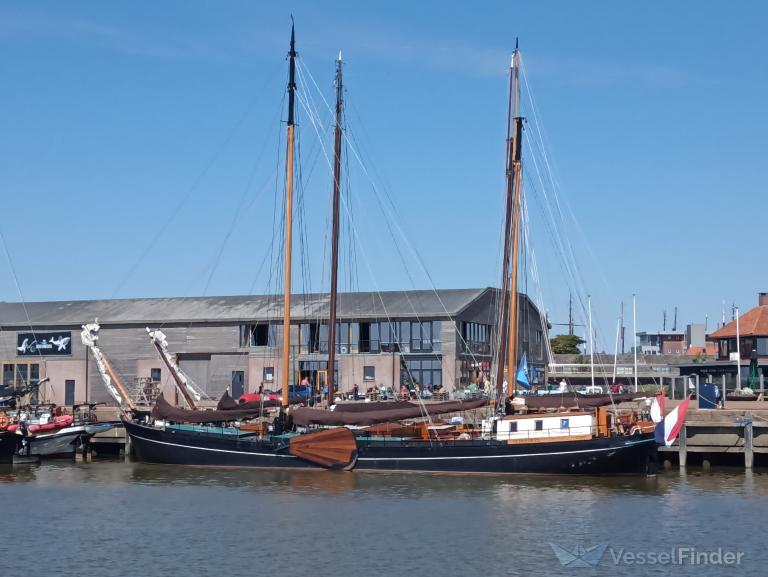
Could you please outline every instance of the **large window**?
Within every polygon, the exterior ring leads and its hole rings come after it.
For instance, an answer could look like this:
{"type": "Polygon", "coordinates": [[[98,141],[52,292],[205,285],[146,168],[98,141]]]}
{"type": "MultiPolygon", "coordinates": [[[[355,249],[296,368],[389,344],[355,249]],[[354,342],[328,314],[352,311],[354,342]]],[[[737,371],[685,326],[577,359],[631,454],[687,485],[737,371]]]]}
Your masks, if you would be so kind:
{"type": "Polygon", "coordinates": [[[361,322],[359,325],[359,353],[378,353],[380,350],[379,327],[379,323],[375,322],[361,322]]]}
{"type": "Polygon", "coordinates": [[[463,352],[468,353],[487,355],[490,354],[491,328],[490,325],[472,322],[462,322],[462,346],[463,352]]]}
{"type": "Polygon", "coordinates": [[[768,356],[768,337],[757,337],[757,352],[759,356],[764,357],[768,356]]]}
{"type": "Polygon", "coordinates": [[[401,384],[408,386],[415,384],[419,386],[422,390],[427,389],[436,391],[442,387],[442,363],[440,359],[431,358],[421,359],[403,359],[401,366],[401,384]]]}
{"type": "Polygon", "coordinates": [[[266,323],[259,323],[243,325],[240,326],[240,347],[273,347],[277,346],[276,325],[264,322],[266,323]]]}

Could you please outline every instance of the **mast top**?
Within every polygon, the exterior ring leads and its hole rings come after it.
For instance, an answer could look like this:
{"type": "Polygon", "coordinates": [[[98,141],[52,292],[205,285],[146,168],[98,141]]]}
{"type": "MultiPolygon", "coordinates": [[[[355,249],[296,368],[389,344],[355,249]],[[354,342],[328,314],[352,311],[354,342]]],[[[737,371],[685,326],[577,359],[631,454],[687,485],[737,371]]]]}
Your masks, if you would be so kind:
{"type": "Polygon", "coordinates": [[[291,32],[290,49],[288,54],[289,62],[289,71],[288,94],[289,98],[288,107],[288,119],[287,123],[290,127],[294,125],[294,103],[296,86],[295,79],[295,61],[297,54],[295,47],[295,28],[293,18],[291,15],[292,26],[291,27],[291,32]]]}
{"type": "Polygon", "coordinates": [[[340,50],[338,54],[337,61],[337,62],[341,62],[342,60],[342,51],[340,50]]]}

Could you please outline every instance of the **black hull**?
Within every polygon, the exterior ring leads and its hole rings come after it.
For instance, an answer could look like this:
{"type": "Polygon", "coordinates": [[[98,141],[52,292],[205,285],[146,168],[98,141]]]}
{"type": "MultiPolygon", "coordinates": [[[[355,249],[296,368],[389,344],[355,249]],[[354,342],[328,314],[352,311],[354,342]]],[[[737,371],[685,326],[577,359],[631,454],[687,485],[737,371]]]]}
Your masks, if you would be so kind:
{"type": "Polygon", "coordinates": [[[18,447],[20,436],[14,433],[4,431],[0,433],[0,465],[13,464],[13,458],[16,453],[18,447]]]}
{"type": "MultiPolygon", "coordinates": [[[[355,470],[468,473],[579,474],[588,475],[611,474],[652,474],[656,472],[656,447],[652,434],[632,437],[620,437],[513,445],[495,441],[461,441],[441,443],[422,441],[368,441],[358,438],[358,457],[355,470]]],[[[319,468],[318,466],[290,455],[285,445],[227,436],[170,429],[163,430],[128,422],[124,424],[130,436],[134,456],[141,462],[167,464],[232,467],[273,468],[319,468]]]]}

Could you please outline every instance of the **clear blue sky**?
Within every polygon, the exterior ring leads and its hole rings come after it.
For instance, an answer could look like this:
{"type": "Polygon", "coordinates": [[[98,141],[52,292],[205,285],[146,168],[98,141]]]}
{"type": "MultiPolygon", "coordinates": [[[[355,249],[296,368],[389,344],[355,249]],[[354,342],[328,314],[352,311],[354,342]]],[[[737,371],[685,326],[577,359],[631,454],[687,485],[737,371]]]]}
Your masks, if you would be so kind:
{"type": "MultiPolygon", "coordinates": [[[[507,65],[518,35],[561,185],[582,229],[579,262],[609,349],[619,300],[639,294],[639,329],[660,329],[663,309],[679,305],[680,323],[718,319],[723,298],[748,310],[768,284],[764,255],[767,200],[764,183],[768,38],[763,31],[768,12],[762,3],[660,2],[388,2],[377,7],[362,2],[135,2],[118,4],[97,2],[5,2],[0,9],[0,181],[3,203],[2,226],[26,300],[260,293],[268,283],[258,271],[271,237],[277,151],[290,14],[295,14],[300,56],[328,98],[332,97],[333,59],[341,48],[345,57],[350,124],[376,168],[376,183],[390,192],[402,214],[400,223],[421,253],[438,288],[497,285],[499,208],[503,198],[503,147],[507,65]]],[[[385,289],[429,288],[429,282],[416,268],[406,274],[376,213],[375,199],[359,168],[350,160],[350,187],[359,216],[358,286],[385,289]],[[377,281],[366,272],[365,255],[377,281]]],[[[316,290],[328,286],[322,272],[329,180],[308,121],[303,126],[308,243],[316,290]]],[[[544,241],[540,254],[546,304],[554,321],[566,319],[568,293],[544,241]]],[[[19,300],[5,263],[0,288],[2,300],[19,300]]]]}

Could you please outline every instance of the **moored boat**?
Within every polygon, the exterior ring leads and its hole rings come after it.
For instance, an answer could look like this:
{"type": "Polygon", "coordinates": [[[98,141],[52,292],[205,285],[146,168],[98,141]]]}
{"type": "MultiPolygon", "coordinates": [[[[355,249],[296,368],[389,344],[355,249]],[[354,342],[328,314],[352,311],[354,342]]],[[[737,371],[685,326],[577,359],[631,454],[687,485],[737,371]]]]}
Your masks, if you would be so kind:
{"type": "MultiPolygon", "coordinates": [[[[645,421],[639,410],[621,414],[610,395],[591,407],[569,405],[543,414],[505,414],[516,389],[517,287],[522,179],[521,157],[523,120],[518,113],[520,55],[516,48],[511,65],[506,165],[507,184],[502,284],[496,374],[496,405],[489,407],[487,398],[472,406],[455,401],[431,408],[429,403],[385,403],[373,408],[295,409],[288,407],[291,369],[291,262],[294,142],[295,58],[295,38],[292,29],[289,59],[288,106],[285,199],[283,326],[281,409],[273,423],[265,427],[241,426],[250,416],[245,409],[220,407],[211,411],[194,411],[194,399],[185,395],[186,381],[179,377],[176,383],[190,410],[173,407],[158,399],[152,414],[124,420],[137,460],[152,463],[269,468],[282,467],[378,470],[430,471],[461,473],[647,474],[656,472],[656,450],[652,423],[645,421]],[[474,410],[484,410],[479,430],[464,426],[464,422],[437,427],[430,422],[433,415],[474,410]],[[377,429],[351,431],[351,427],[406,420],[421,421],[419,426],[399,428],[401,436],[379,436],[377,429]]],[[[331,277],[328,324],[328,341],[335,344],[340,169],[341,165],[342,111],[341,59],[337,63],[337,91],[333,197],[331,277]]],[[[335,399],[335,346],[328,348],[328,406],[335,399]]],[[[162,336],[159,332],[156,345],[163,355],[162,336]]]]}

